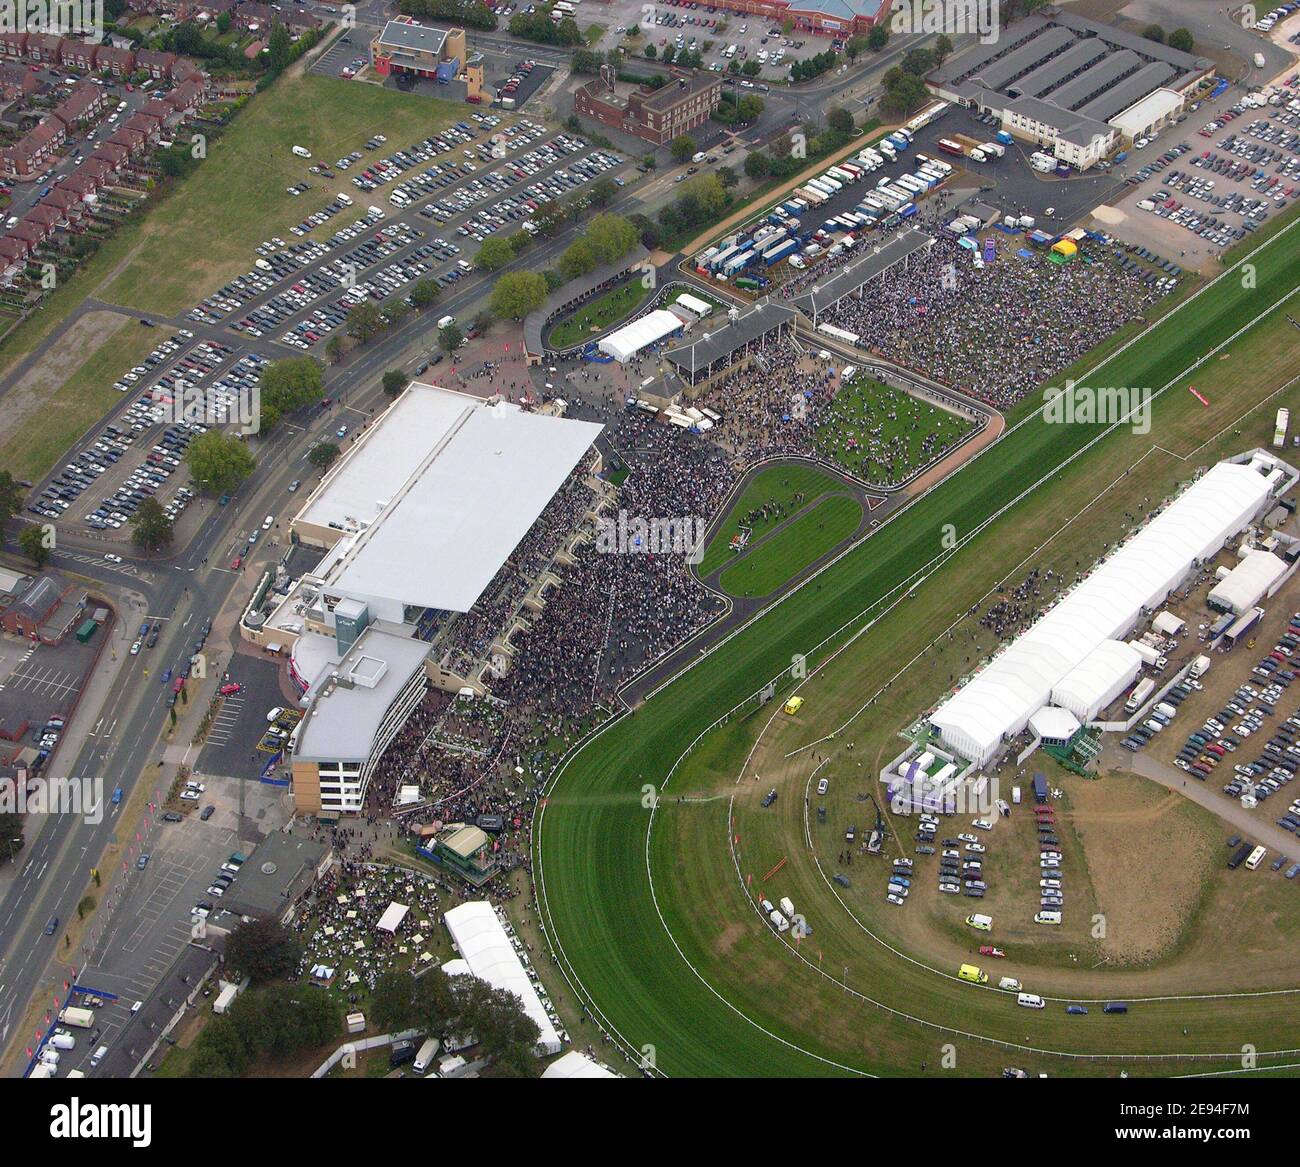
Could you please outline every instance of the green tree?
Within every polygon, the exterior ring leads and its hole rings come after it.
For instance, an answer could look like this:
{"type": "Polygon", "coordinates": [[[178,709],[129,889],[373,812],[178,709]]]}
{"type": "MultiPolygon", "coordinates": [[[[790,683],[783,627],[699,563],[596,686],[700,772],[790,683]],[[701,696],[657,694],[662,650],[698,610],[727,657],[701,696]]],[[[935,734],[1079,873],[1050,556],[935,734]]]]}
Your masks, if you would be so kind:
{"type": "Polygon", "coordinates": [[[519,320],[543,305],[548,293],[545,277],[537,272],[511,272],[503,275],[495,282],[491,297],[492,312],[499,318],[519,320]]]}
{"type": "Polygon", "coordinates": [[[575,279],[593,270],[597,265],[597,260],[592,247],[585,239],[578,239],[565,250],[559,261],[559,268],[566,281],[575,279]]]}
{"type": "Polygon", "coordinates": [[[293,932],[271,917],[249,919],[237,924],[227,936],[225,948],[225,962],[228,969],[250,978],[252,982],[282,980],[295,972],[302,953],[301,943],[293,932]]]}
{"type": "Polygon", "coordinates": [[[862,36],[852,36],[846,43],[845,50],[846,54],[851,62],[867,50],[869,46],[869,42],[867,38],[862,36]]]}
{"type": "Polygon", "coordinates": [[[628,220],[618,214],[604,213],[591,218],[586,231],[586,239],[598,262],[603,264],[612,263],[621,258],[637,244],[637,232],[628,220]]]}
{"type": "Polygon", "coordinates": [[[22,815],[7,813],[0,813],[0,863],[8,862],[17,858],[24,846],[23,823],[22,815]]]}
{"type": "Polygon", "coordinates": [[[52,550],[50,535],[52,530],[43,525],[28,525],[23,526],[18,536],[18,544],[23,553],[32,560],[39,571],[50,561],[52,550]]]}
{"type": "Polygon", "coordinates": [[[743,167],[745,175],[751,179],[757,181],[767,177],[771,171],[771,161],[767,155],[759,151],[753,151],[746,156],[743,167]]]}
{"type": "Polygon", "coordinates": [[[1165,35],[1163,28],[1158,24],[1152,23],[1145,27],[1142,34],[1145,38],[1160,43],[1164,43],[1165,35]]]}
{"type": "Polygon", "coordinates": [[[186,452],[185,460],[194,483],[198,488],[216,494],[232,493],[252,472],[256,461],[246,445],[235,434],[211,429],[193,439],[186,452]]]}
{"type": "Polygon", "coordinates": [[[436,302],[442,290],[434,279],[421,279],[412,285],[410,296],[413,304],[419,309],[426,308],[436,302]]]}
{"type": "Polygon", "coordinates": [[[9,472],[0,470],[0,528],[21,511],[25,494],[25,488],[21,487],[9,472]]]}
{"type": "Polygon", "coordinates": [[[330,442],[319,442],[308,451],[307,459],[312,466],[323,472],[340,456],[340,449],[337,444],[330,442]]]}
{"type": "Polygon", "coordinates": [[[834,106],[827,113],[827,124],[834,131],[845,136],[852,135],[855,129],[852,113],[842,107],[834,106]]]}
{"type": "Polygon", "coordinates": [[[325,351],[327,357],[331,363],[336,363],[342,358],[344,346],[342,336],[337,332],[332,332],[326,342],[325,351]]]}
{"type": "Polygon", "coordinates": [[[691,159],[697,151],[696,139],[689,135],[680,135],[670,143],[670,153],[675,162],[680,163],[691,159]]]}
{"type": "Polygon", "coordinates": [[[155,498],[149,497],[142,502],[131,520],[133,541],[137,546],[150,551],[156,551],[171,544],[173,537],[173,527],[172,522],[155,498]]]}
{"type": "Polygon", "coordinates": [[[260,432],[267,433],[282,419],[307,405],[316,403],[322,398],[324,387],[322,365],[310,356],[286,358],[272,363],[262,371],[259,387],[260,411],[260,432]]]}
{"type": "Polygon", "coordinates": [[[868,47],[874,51],[879,51],[884,48],[888,41],[890,33],[886,23],[882,22],[872,27],[867,36],[868,47]]]}
{"type": "Polygon", "coordinates": [[[229,32],[233,22],[230,12],[222,12],[218,14],[216,24],[218,32],[223,36],[229,32]]]}
{"type": "Polygon", "coordinates": [[[438,345],[448,354],[454,353],[460,346],[463,340],[463,335],[457,325],[453,322],[439,330],[438,337],[438,345]]]}
{"type": "Polygon", "coordinates": [[[478,251],[474,261],[476,268],[488,272],[496,272],[514,259],[514,253],[508,242],[503,238],[491,236],[483,242],[478,251]]]}
{"type": "Polygon", "coordinates": [[[654,60],[657,56],[657,49],[654,43],[648,43],[644,49],[644,55],[647,59],[654,60]]]}
{"type": "Polygon", "coordinates": [[[617,196],[618,187],[611,177],[601,177],[594,182],[589,189],[589,205],[595,207],[605,207],[617,196]]]}
{"type": "Polygon", "coordinates": [[[382,314],[372,300],[367,299],[355,305],[347,314],[346,327],[348,334],[361,343],[365,343],[382,330],[383,324],[382,314]]]}
{"type": "Polygon", "coordinates": [[[382,389],[386,396],[394,398],[400,394],[409,383],[410,379],[403,370],[393,369],[385,372],[382,379],[382,389]]]}
{"type": "Polygon", "coordinates": [[[750,58],[745,61],[741,67],[741,71],[744,76],[749,77],[757,76],[761,70],[761,65],[756,59],[750,58]]]}
{"type": "Polygon", "coordinates": [[[937,37],[932,51],[936,66],[941,65],[946,58],[953,52],[954,46],[950,38],[945,34],[941,33],[937,37]]]}
{"type": "Polygon", "coordinates": [[[1194,49],[1194,38],[1192,33],[1186,28],[1179,27],[1168,34],[1167,43],[1170,47],[1183,52],[1191,53],[1194,49]]]}
{"type": "Polygon", "coordinates": [[[274,72],[279,72],[293,60],[293,47],[287,28],[277,19],[273,24],[271,32],[267,43],[269,68],[274,72]]]}

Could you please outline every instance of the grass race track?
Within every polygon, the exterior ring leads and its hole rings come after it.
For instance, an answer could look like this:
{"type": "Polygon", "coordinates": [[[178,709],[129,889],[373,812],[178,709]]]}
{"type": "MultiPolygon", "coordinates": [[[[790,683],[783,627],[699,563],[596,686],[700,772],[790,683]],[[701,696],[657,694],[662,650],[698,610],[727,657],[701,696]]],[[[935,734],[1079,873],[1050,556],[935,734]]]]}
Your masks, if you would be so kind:
{"type": "MultiPolygon", "coordinates": [[[[951,1042],[960,1056],[957,1072],[989,1074],[1034,1050],[1099,1056],[1232,1051],[1251,1041],[1261,1049],[1300,1045],[1290,996],[1152,1002],[1131,1013],[1125,1026],[1066,1026],[1060,1012],[1028,1018],[995,992],[975,991],[876,945],[867,981],[841,987],[839,968],[818,968],[817,946],[837,938],[807,939],[797,953],[750,914],[728,846],[728,792],[693,807],[691,828],[670,778],[680,757],[713,722],[806,653],[811,666],[867,621],[861,614],[910,590],[954,555],[978,556],[983,532],[999,518],[1048,504],[1053,492],[1036,490],[1069,466],[1072,474],[1108,450],[1135,440],[1125,429],[1045,423],[1030,397],[1005,436],[731,639],[578,750],[558,772],[539,813],[534,844],[538,893],[549,938],[570,984],[623,1045],[668,1075],[784,1075],[915,1072],[918,1060],[937,1064],[941,1042],[951,1042]],[[659,790],[659,811],[647,811],[646,786],[659,790]],[[1180,1047],[1179,1028],[1195,1018],[1195,1033],[1180,1047]],[[874,1008],[851,991],[894,1009],[874,1008]]],[[[1103,364],[1066,373],[1085,385],[1151,387],[1156,435],[1170,419],[1207,426],[1186,387],[1200,358],[1214,361],[1253,320],[1280,313],[1300,285],[1300,231],[1295,220],[1239,261],[1254,265],[1253,282],[1233,268],[1128,344],[1109,343],[1103,364]]],[[[740,716],[704,738],[686,765],[727,792],[757,728],[740,716]]],[[[1051,1064],[1052,1074],[1117,1073],[1113,1063],[1063,1060],[1051,1064]]],[[[1181,1073],[1213,1066],[1161,1061],[1140,1072],[1181,1073]]],[[[1250,402],[1250,386],[1242,383],[1238,404],[1250,402]]]]}
{"type": "Polygon", "coordinates": [[[815,502],[810,509],[773,534],[771,538],[722,572],[718,583],[731,596],[768,596],[854,533],[862,521],[862,507],[856,500],[845,495],[833,495],[815,502]]]}

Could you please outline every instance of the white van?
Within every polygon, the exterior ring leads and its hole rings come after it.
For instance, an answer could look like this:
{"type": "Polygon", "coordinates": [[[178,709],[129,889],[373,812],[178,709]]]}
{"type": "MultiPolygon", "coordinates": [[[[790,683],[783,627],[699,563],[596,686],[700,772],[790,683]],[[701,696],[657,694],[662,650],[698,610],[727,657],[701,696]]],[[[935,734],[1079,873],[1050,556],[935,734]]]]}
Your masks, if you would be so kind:
{"type": "Polygon", "coordinates": [[[106,1045],[102,1045],[95,1050],[90,1060],[90,1066],[93,1068],[99,1064],[107,1054],[108,1050],[106,1045]]]}
{"type": "Polygon", "coordinates": [[[793,918],[795,914],[793,903],[789,897],[782,897],[779,902],[780,910],[789,918],[793,918]]]}
{"type": "Polygon", "coordinates": [[[966,918],[966,923],[973,928],[983,931],[991,931],[993,922],[991,916],[983,914],[972,914],[966,918]]]}
{"type": "Polygon", "coordinates": [[[453,315],[445,315],[437,321],[437,328],[440,331],[457,323],[453,315]]]}
{"type": "Polygon", "coordinates": [[[276,721],[284,712],[283,707],[276,707],[267,712],[266,720],[270,723],[276,721]]]}
{"type": "Polygon", "coordinates": [[[1041,1009],[1045,1008],[1045,1000],[1040,996],[1032,993],[1020,992],[1017,997],[1017,1004],[1023,1007],[1035,1009],[1041,1009]]]}
{"type": "Polygon", "coordinates": [[[1039,924],[1060,925],[1062,920],[1062,915],[1060,911],[1050,910],[1044,910],[1035,914],[1034,918],[1034,922],[1039,924]]]}
{"type": "Polygon", "coordinates": [[[1021,988],[1021,983],[1015,978],[1008,976],[1002,976],[999,981],[999,988],[1008,991],[1019,991],[1021,988]]]}
{"type": "Polygon", "coordinates": [[[305,148],[295,144],[292,148],[292,153],[297,156],[303,158],[311,158],[312,156],[311,152],[305,148]]]}
{"type": "Polygon", "coordinates": [[[346,206],[353,206],[353,199],[345,193],[340,192],[336,197],[337,201],[346,206]]]}
{"type": "Polygon", "coordinates": [[[58,1050],[67,1051],[75,1048],[75,1037],[69,1032],[65,1030],[57,1030],[50,1039],[48,1044],[58,1050]]]}
{"type": "Polygon", "coordinates": [[[770,913],[769,917],[770,921],[779,934],[787,931],[789,927],[788,922],[781,912],[775,910],[770,913]]]}
{"type": "Polygon", "coordinates": [[[430,1036],[420,1047],[413,1065],[413,1072],[419,1075],[425,1075],[432,1067],[433,1059],[436,1055],[440,1047],[440,1040],[430,1036]]]}

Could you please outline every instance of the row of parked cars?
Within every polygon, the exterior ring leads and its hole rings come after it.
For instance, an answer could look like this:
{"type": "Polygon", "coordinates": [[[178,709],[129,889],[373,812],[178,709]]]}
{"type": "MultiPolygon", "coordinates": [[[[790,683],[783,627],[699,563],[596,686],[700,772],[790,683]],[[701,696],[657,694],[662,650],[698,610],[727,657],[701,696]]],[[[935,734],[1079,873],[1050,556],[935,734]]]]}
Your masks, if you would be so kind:
{"type": "Polygon", "coordinates": [[[1055,817],[1055,808],[1045,803],[1034,806],[1035,823],[1040,851],[1040,908],[1033,918],[1036,923],[1048,925],[1057,925],[1061,923],[1064,904],[1064,885],[1062,874],[1063,853],[1059,849],[1060,844],[1055,817]]]}
{"type": "Polygon", "coordinates": [[[260,337],[286,326],[315,301],[335,290],[356,286],[359,275],[396,252],[418,243],[423,234],[405,223],[389,224],[375,231],[370,221],[363,221],[358,230],[348,236],[349,241],[361,240],[340,256],[300,275],[284,286],[282,290],[232,323],[231,327],[252,336],[260,337]]]}
{"type": "Polygon", "coordinates": [[[1153,737],[1169,725],[1173,720],[1179,707],[1194,690],[1193,685],[1200,689],[1200,683],[1185,679],[1169,691],[1154,708],[1146,719],[1132,730],[1120,743],[1123,748],[1136,752],[1146,746],[1153,737]]]}
{"type": "MultiPolygon", "coordinates": [[[[938,870],[938,890],[943,894],[960,894],[973,899],[982,899],[989,888],[984,878],[983,859],[987,849],[979,836],[967,831],[952,837],[942,839],[938,870]]],[[[929,828],[927,844],[932,844],[940,824],[936,816],[926,814],[920,817],[921,829],[929,828]]],[[[985,831],[992,829],[991,820],[975,819],[971,825],[985,831]]]]}
{"type": "MultiPolygon", "coordinates": [[[[245,854],[236,851],[221,865],[206,893],[220,899],[234,882],[247,858],[245,854]]],[[[192,910],[191,917],[195,920],[206,919],[215,909],[213,903],[206,901],[199,901],[192,910]]]]}
{"type": "MultiPolygon", "coordinates": [[[[459,122],[438,133],[370,164],[352,178],[352,182],[359,189],[368,193],[389,182],[395,181],[405,173],[424,163],[433,161],[436,157],[473,142],[479,131],[468,123],[459,122]]],[[[366,144],[368,148],[375,148],[387,140],[381,135],[377,135],[366,144]]]]}

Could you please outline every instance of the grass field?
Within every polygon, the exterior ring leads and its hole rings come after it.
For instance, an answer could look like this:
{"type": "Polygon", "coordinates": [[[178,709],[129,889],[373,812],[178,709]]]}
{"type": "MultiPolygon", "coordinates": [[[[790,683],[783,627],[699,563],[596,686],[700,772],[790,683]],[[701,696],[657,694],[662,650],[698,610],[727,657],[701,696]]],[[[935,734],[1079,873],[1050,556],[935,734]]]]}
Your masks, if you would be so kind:
{"type": "MultiPolygon", "coordinates": [[[[908,1073],[937,1060],[940,1041],[953,1041],[960,1073],[980,1074],[1025,1061],[1056,1075],[1099,1072],[1095,1063],[1059,1059],[1031,1049],[1101,1053],[1232,1053],[1249,1032],[1263,1049],[1300,1045],[1293,1005],[1288,997],[1247,998],[1186,1006],[1170,1001],[1141,1005],[1122,1025],[1066,1026],[1059,1009],[1028,1017],[998,993],[975,990],[890,952],[844,913],[821,919],[800,952],[776,940],[749,907],[744,878],[756,881],[784,854],[790,871],[779,891],[802,903],[836,905],[814,864],[789,846],[802,837],[798,798],[781,799],[769,821],[781,830],[766,841],[733,824],[727,809],[741,761],[767,711],[710,734],[676,771],[681,752],[722,713],[806,653],[811,662],[869,622],[860,614],[910,590],[902,615],[887,620],[827,670],[828,678],[764,756],[773,758],[833,727],[1002,576],[1038,541],[1050,537],[1157,445],[1188,450],[1227,427],[1216,445],[1187,464],[1159,453],[1125,484],[1130,505],[1150,489],[1157,499],[1174,482],[1250,439],[1231,431],[1262,393],[1300,372],[1281,306],[1300,283],[1295,228],[1250,255],[1259,279],[1248,289],[1233,271],[1096,370],[1067,370],[1085,383],[1149,386],[1158,392],[1151,435],[1047,423],[1028,405],[1011,418],[1019,424],[958,473],[885,523],[872,537],[589,744],[560,773],[540,814],[535,844],[544,913],[572,983],[632,1050],[653,1044],[658,1068],[670,1074],[908,1073]],[[1251,342],[1229,338],[1263,314],[1275,326],[1270,359],[1246,365],[1238,356],[1251,342]],[[951,566],[911,592],[910,585],[948,559],[942,533],[950,527],[962,544],[951,566]],[[654,782],[664,794],[653,821],[641,804],[643,783],[654,782]],[[1185,389],[1188,379],[1214,390],[1205,409],[1185,389]],[[998,1049],[963,1034],[999,1038],[1030,1049],[998,1049]],[[1189,374],[1197,358],[1222,345],[1210,362],[1189,374]],[[699,792],[709,801],[677,803],[676,796],[699,792]],[[947,1028],[925,1029],[900,1012],[947,1028]],[[735,859],[727,843],[739,833],[735,859]]],[[[917,712],[934,699],[942,682],[933,669],[912,679],[917,712]]],[[[1133,1073],[1182,1072],[1185,1062],[1132,1062],[1133,1073]]],[[[754,800],[765,787],[747,772],[739,801],[754,800]]]]}
{"type": "Polygon", "coordinates": [[[699,566],[699,575],[706,578],[731,558],[730,542],[743,525],[751,530],[750,542],[758,539],[778,523],[785,515],[841,485],[833,477],[811,465],[781,465],[768,468],[756,474],[737,500],[706,549],[699,566]]]}
{"type": "MultiPolygon", "coordinates": [[[[104,338],[79,365],[71,360],[69,374],[52,371],[46,377],[34,375],[14,391],[10,417],[22,417],[0,440],[0,465],[19,479],[37,481],[65,457],[70,446],[82,436],[90,424],[117,404],[122,396],[111,386],[120,375],[146,355],[157,341],[157,332],[140,328],[135,320],[112,316],[104,338]]],[[[80,355],[74,345],[73,352],[56,354],[65,358],[80,355]]]]}
{"type": "Polygon", "coordinates": [[[867,377],[859,376],[839,388],[829,406],[819,414],[815,440],[819,456],[867,482],[887,485],[906,480],[917,469],[957,442],[974,428],[974,422],[867,377]]]}
{"type": "Polygon", "coordinates": [[[573,314],[558,322],[551,331],[547,342],[555,348],[562,349],[579,344],[595,330],[604,330],[635,310],[650,293],[651,289],[644,286],[637,278],[590,301],[573,314]]]}
{"type": "Polygon", "coordinates": [[[745,554],[719,576],[719,585],[731,596],[768,596],[856,531],[862,519],[862,506],[856,499],[843,495],[833,495],[816,502],[808,512],[793,520],[760,546],[745,554]]]}

